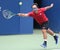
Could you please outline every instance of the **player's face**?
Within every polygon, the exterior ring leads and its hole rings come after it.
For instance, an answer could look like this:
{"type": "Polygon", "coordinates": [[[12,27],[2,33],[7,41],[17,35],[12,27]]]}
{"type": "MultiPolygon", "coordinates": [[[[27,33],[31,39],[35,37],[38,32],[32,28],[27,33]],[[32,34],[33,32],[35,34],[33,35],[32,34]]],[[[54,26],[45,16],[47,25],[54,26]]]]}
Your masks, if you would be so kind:
{"type": "Polygon", "coordinates": [[[32,8],[35,13],[38,9],[39,8],[35,5],[33,5],[32,8]]]}

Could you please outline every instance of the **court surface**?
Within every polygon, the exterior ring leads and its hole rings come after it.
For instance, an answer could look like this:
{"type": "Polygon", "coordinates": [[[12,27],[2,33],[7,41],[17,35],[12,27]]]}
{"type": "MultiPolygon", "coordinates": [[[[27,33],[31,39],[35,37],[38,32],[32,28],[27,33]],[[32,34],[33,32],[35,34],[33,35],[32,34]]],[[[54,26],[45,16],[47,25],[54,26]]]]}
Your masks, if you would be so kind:
{"type": "MultiPolygon", "coordinates": [[[[48,34],[47,37],[48,35],[48,47],[47,48],[43,48],[40,46],[43,42],[42,32],[39,30],[34,30],[34,33],[33,34],[23,35],[10,35],[6,36],[8,35],[2,36],[0,36],[0,50],[60,50],[60,37],[59,38],[59,44],[57,45],[56,45],[54,40],[53,37],[48,34]]],[[[57,34],[59,37],[60,35],[57,34]]]]}

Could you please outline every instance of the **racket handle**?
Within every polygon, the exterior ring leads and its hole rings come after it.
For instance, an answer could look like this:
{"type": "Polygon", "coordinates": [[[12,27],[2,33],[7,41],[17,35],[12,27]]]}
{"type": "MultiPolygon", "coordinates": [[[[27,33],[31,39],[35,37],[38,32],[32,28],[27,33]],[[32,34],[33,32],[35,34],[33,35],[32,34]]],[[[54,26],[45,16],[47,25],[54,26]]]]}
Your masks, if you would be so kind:
{"type": "Polygon", "coordinates": [[[22,16],[22,13],[19,13],[16,15],[21,16],[22,16]]]}

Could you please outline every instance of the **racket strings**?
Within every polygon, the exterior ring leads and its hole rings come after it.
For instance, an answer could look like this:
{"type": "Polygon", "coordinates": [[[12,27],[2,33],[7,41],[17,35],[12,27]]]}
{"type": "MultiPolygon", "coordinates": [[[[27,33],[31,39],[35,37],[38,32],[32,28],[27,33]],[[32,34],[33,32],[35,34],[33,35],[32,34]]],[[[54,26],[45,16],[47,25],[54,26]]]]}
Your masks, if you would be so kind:
{"type": "Polygon", "coordinates": [[[8,10],[3,10],[3,12],[2,13],[4,18],[8,19],[12,18],[15,14],[12,12],[8,10]]]}

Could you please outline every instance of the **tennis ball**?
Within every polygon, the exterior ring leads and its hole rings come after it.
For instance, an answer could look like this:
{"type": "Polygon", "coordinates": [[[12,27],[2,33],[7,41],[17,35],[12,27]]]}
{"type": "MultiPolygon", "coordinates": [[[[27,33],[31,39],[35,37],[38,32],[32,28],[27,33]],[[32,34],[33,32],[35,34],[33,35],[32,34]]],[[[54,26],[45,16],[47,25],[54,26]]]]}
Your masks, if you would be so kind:
{"type": "Polygon", "coordinates": [[[22,5],[22,2],[19,2],[19,5],[22,5]]]}

